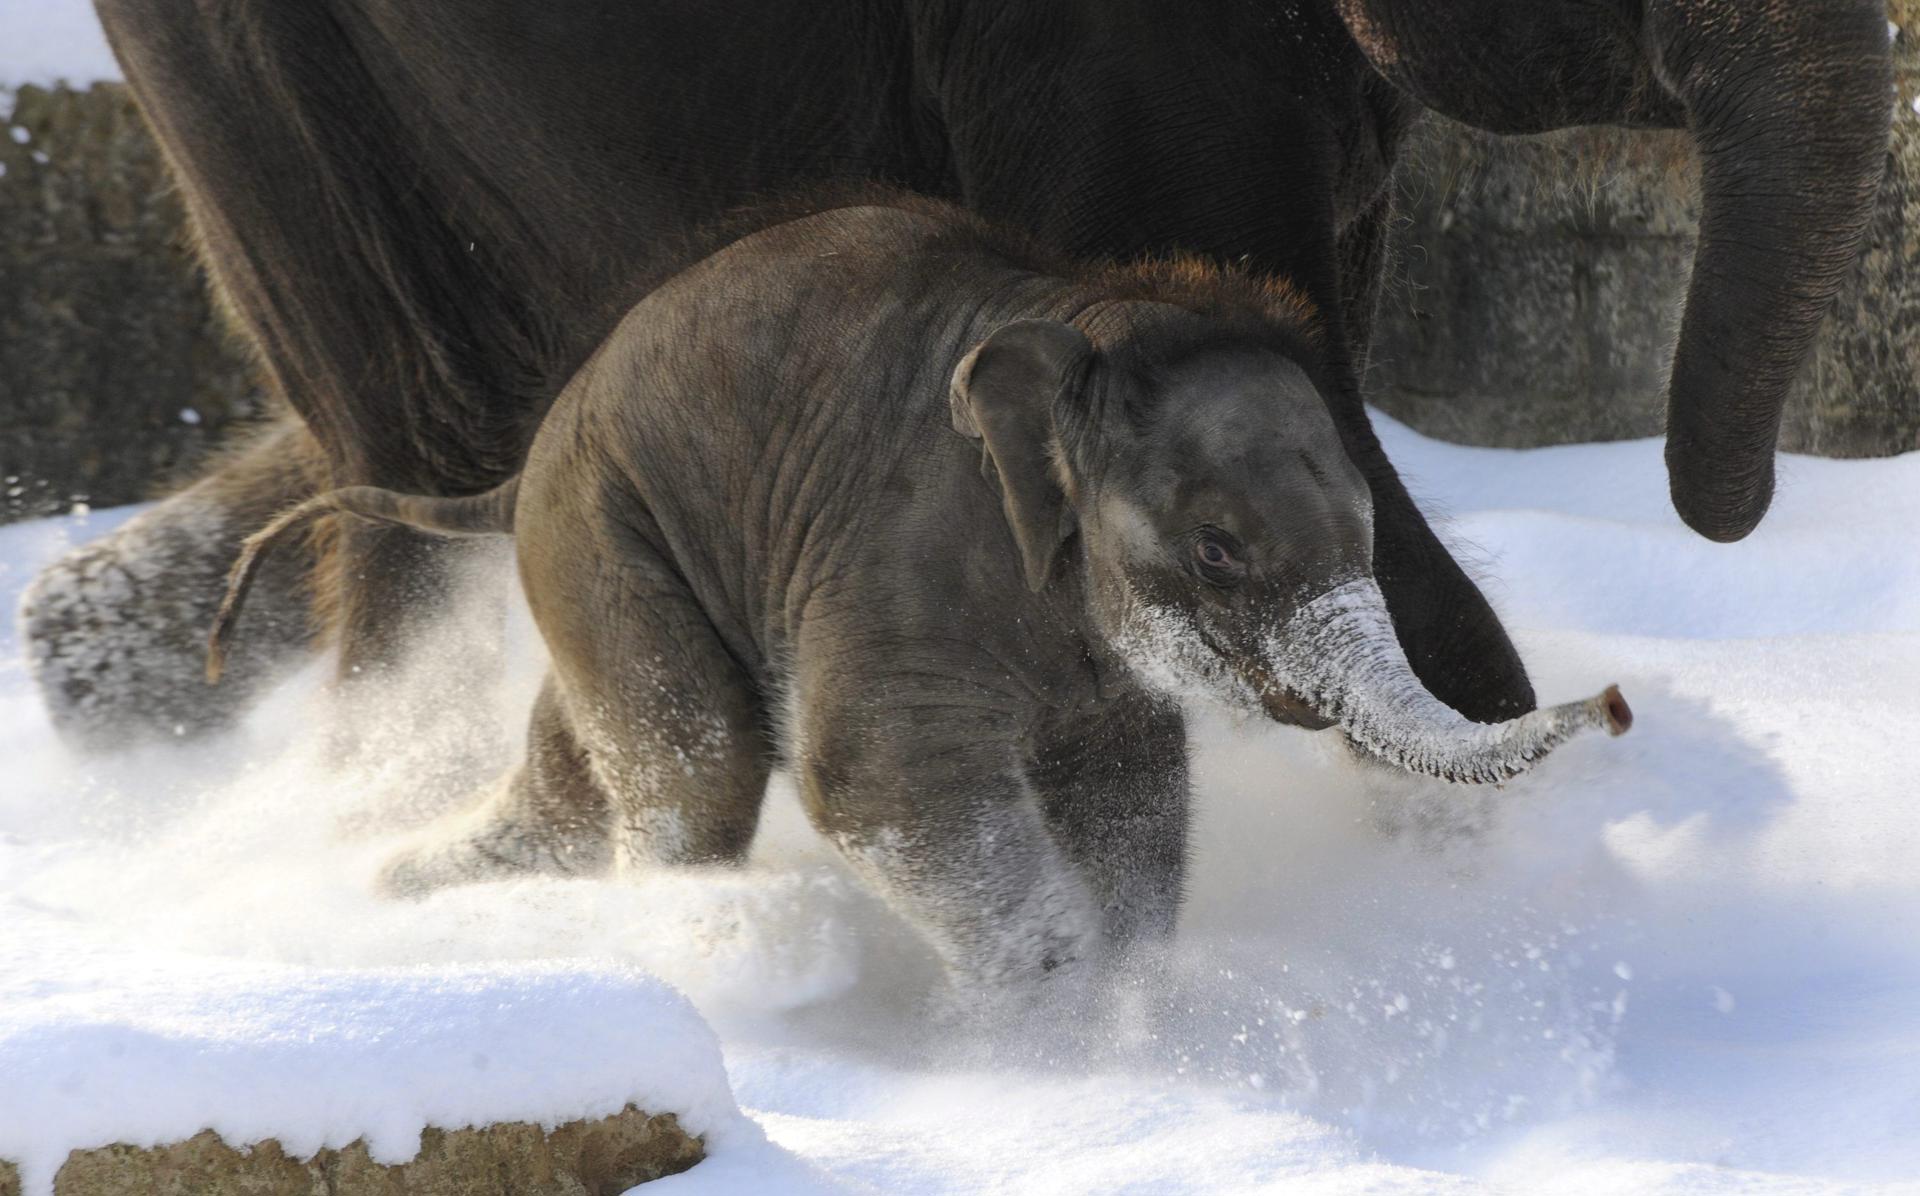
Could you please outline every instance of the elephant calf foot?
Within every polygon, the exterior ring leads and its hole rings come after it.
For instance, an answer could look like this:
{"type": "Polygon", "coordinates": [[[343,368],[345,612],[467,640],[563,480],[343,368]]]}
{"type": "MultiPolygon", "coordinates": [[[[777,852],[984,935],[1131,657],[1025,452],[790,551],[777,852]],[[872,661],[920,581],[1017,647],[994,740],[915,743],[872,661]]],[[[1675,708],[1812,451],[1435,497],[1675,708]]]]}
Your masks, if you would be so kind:
{"type": "Polygon", "coordinates": [[[606,871],[611,857],[603,828],[578,828],[571,834],[551,824],[534,823],[513,813],[521,778],[515,777],[502,792],[480,809],[436,828],[422,841],[393,855],[382,867],[376,879],[376,891],[387,897],[418,898],[444,887],[541,875],[561,877],[594,875],[606,871]]]}
{"type": "Polygon", "coordinates": [[[533,875],[574,876],[605,872],[612,860],[608,804],[575,737],[562,701],[550,677],[536,700],[530,719],[527,758],[475,810],[451,816],[425,831],[423,839],[392,857],[380,871],[375,887],[386,896],[416,897],[453,885],[533,875]]]}
{"type": "Polygon", "coordinates": [[[926,935],[955,981],[976,999],[990,999],[995,994],[1030,992],[1035,983],[1084,972],[1089,963],[1106,960],[1110,945],[1100,907],[1088,882],[1042,830],[1038,810],[1028,801],[1017,799],[975,810],[960,834],[943,833],[952,828],[888,827],[852,836],[829,834],[856,871],[926,935]]]}

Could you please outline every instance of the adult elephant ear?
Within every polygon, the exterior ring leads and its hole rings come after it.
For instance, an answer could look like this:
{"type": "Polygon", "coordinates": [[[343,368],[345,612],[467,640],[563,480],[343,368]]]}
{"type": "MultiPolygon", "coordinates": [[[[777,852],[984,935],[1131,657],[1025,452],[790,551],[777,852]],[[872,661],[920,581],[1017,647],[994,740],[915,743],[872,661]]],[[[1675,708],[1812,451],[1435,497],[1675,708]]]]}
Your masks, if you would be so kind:
{"type": "Polygon", "coordinates": [[[955,369],[949,393],[954,430],[980,442],[1000,486],[1003,510],[1020,552],[1027,584],[1036,592],[1046,585],[1061,547],[1075,529],[1075,517],[1054,469],[1060,451],[1056,413],[1063,400],[1070,401],[1084,381],[1095,350],[1084,334],[1066,324],[1047,320],[1022,320],[1001,327],[968,353],[955,369]]]}

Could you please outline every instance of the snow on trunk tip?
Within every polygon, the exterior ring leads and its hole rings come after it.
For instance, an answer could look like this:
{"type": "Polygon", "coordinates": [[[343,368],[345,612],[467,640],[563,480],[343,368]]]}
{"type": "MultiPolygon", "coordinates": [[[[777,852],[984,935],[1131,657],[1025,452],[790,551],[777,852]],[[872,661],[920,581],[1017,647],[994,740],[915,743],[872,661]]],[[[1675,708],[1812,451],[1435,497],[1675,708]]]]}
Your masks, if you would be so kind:
{"type": "Polygon", "coordinates": [[[1629,729],[1633,715],[1615,686],[1592,698],[1540,710],[1498,724],[1483,724],[1469,720],[1433,696],[1414,674],[1396,635],[1381,592],[1373,579],[1362,578],[1339,586],[1308,603],[1267,646],[1273,675],[1322,716],[1333,719],[1358,746],[1382,760],[1412,772],[1464,783],[1496,783],[1520,774],[1566,740],[1586,729],[1603,729],[1616,736],[1629,729]]]}

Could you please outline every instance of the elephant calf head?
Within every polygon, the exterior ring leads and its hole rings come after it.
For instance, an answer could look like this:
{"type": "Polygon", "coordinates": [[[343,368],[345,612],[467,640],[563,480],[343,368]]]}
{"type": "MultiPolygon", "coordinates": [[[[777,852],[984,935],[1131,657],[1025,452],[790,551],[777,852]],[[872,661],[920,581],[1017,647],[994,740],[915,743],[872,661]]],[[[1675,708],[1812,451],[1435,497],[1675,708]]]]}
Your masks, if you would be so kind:
{"type": "Polygon", "coordinates": [[[1372,499],[1311,379],[1287,352],[1255,334],[1237,335],[1192,312],[1159,303],[1117,303],[1080,318],[1077,324],[1028,319],[1001,327],[962,360],[951,385],[954,427],[983,443],[1032,589],[1047,587],[1061,555],[1078,531],[1091,619],[1106,643],[1155,690],[1197,695],[1309,729],[1337,725],[1358,748],[1400,768],[1457,782],[1493,782],[1513,777],[1584,728],[1624,733],[1632,717],[1618,690],[1495,724],[1472,723],[1430,694],[1410,668],[1372,573],[1372,499]]]}

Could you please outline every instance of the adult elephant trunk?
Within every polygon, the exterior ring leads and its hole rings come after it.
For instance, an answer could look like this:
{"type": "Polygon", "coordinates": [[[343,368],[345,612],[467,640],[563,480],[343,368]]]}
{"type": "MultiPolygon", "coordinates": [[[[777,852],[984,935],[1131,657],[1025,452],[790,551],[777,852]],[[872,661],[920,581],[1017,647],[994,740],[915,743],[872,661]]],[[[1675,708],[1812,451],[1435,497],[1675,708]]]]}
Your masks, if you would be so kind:
{"type": "Polygon", "coordinates": [[[1271,702],[1303,704],[1341,728],[1356,746],[1384,761],[1407,770],[1457,782],[1480,783],[1504,781],[1524,771],[1570,737],[1586,729],[1603,729],[1617,736],[1631,727],[1631,710],[1614,686],[1592,699],[1534,711],[1499,724],[1471,722],[1433,696],[1415,676],[1395,634],[1381,592],[1370,578],[1341,585],[1306,604],[1268,645],[1266,689],[1271,702]]]}
{"type": "Polygon", "coordinates": [[[1784,401],[1839,286],[1856,260],[1885,164],[1893,97],[1886,13],[1881,0],[1654,0],[1647,5],[1644,32],[1661,83],[1680,100],[1702,164],[1702,218],[1697,253],[1670,381],[1667,453],[1672,501],[1684,520],[1704,537],[1738,541],[1754,528],[1768,509],[1773,490],[1775,445],[1784,401]]]}

